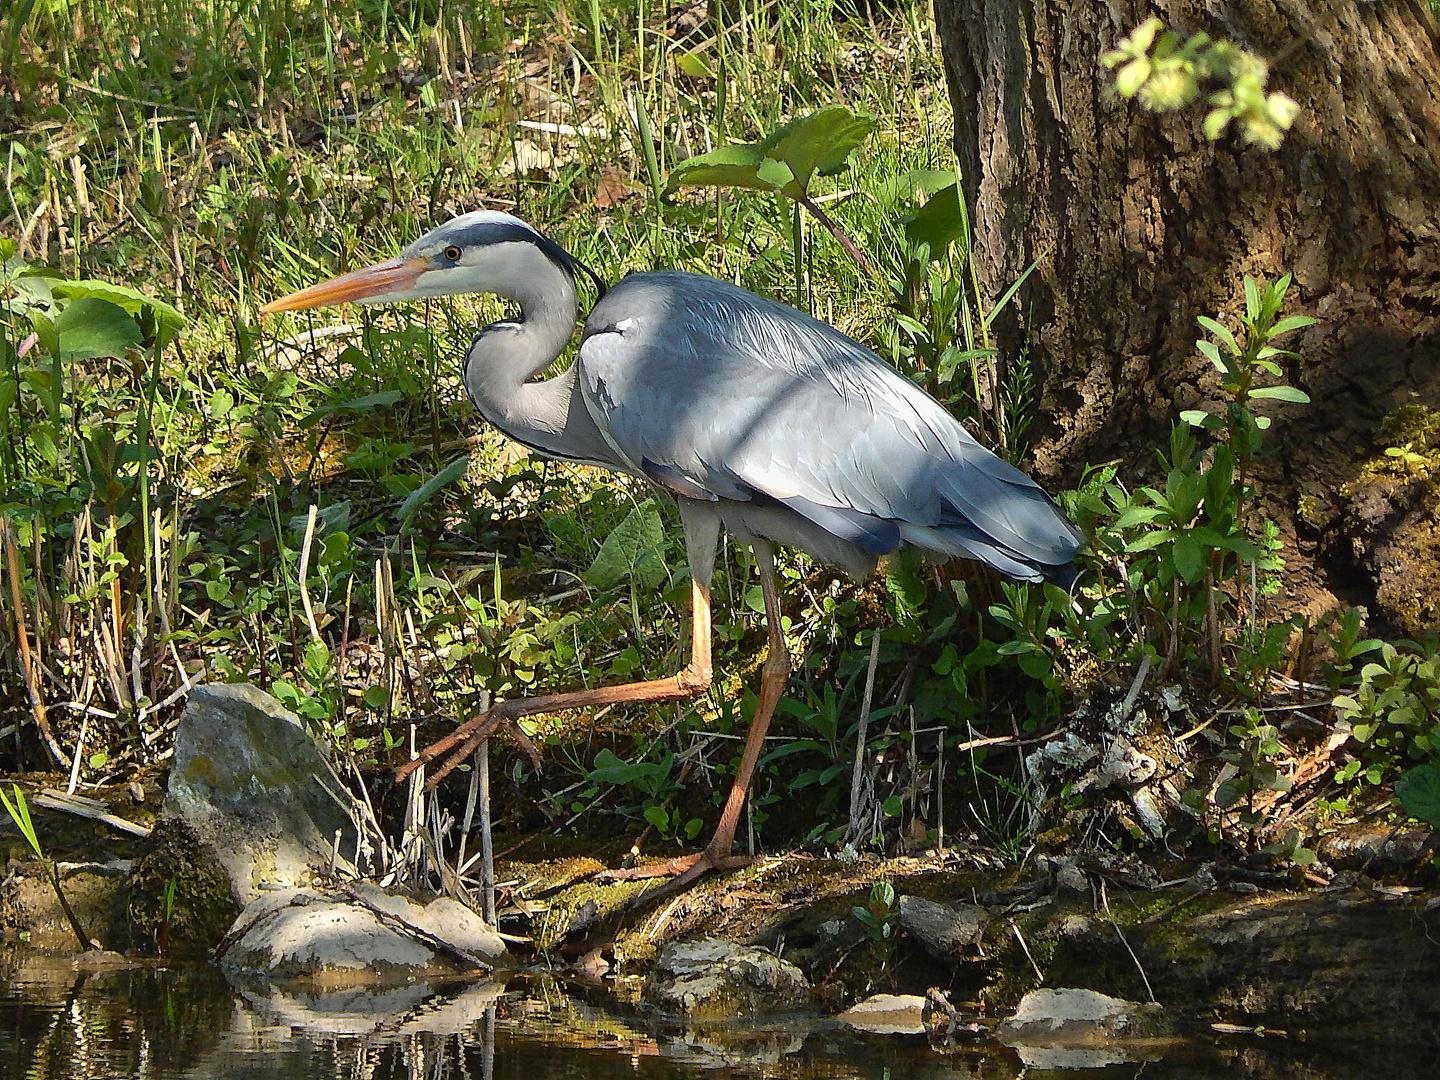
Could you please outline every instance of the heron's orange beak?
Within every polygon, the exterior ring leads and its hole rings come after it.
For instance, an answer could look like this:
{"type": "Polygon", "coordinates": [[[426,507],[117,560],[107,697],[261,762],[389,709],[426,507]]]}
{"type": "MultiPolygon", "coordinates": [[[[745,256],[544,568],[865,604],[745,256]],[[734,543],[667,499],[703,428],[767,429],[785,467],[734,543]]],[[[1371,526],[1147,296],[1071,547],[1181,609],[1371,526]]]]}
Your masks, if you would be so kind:
{"type": "Polygon", "coordinates": [[[433,268],[431,260],[423,258],[403,259],[397,258],[375,264],[306,288],[270,302],[260,309],[262,314],[309,309],[320,306],[362,301],[392,293],[406,293],[412,291],[420,274],[433,268]]]}

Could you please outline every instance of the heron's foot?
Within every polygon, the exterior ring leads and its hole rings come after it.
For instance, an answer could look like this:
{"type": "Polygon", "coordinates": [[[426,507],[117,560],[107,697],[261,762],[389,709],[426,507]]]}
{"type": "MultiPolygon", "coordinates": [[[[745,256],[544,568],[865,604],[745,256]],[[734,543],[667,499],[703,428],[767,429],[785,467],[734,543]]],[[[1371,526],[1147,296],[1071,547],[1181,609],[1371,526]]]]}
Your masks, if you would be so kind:
{"type": "Polygon", "coordinates": [[[447,755],[441,765],[426,779],[426,789],[431,790],[476,750],[480,743],[498,730],[505,730],[520,744],[537,768],[541,767],[542,760],[537,748],[513,721],[517,714],[522,715],[527,698],[499,704],[458,726],[455,731],[422,749],[414,759],[399,768],[396,773],[396,782],[404,781],[411,773],[443,755],[447,755]]]}

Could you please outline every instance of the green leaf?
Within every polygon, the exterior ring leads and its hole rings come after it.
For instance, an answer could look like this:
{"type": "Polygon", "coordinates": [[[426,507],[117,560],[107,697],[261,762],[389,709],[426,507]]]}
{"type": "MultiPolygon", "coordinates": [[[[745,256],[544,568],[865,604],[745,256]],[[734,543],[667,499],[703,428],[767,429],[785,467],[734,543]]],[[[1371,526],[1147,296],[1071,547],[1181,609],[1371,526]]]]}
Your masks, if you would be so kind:
{"type": "Polygon", "coordinates": [[[1440,767],[1434,764],[1424,764],[1406,772],[1395,783],[1395,794],[1400,806],[1407,814],[1424,822],[1432,828],[1440,829],[1440,767]]]}
{"type": "Polygon", "coordinates": [[[68,303],[53,320],[58,358],[65,362],[102,357],[124,357],[128,350],[141,344],[144,338],[138,324],[125,310],[112,302],[94,297],[85,297],[68,303]]]}
{"type": "Polygon", "coordinates": [[[776,191],[797,199],[807,194],[814,175],[831,175],[846,168],[851,154],[879,125],[871,115],[854,112],[842,105],[831,105],[807,116],[793,119],[760,142],[732,145],[685,160],[672,171],[664,189],[667,196],[683,186],[708,185],[776,191]]]}
{"type": "Polygon", "coordinates": [[[1233,354],[1239,354],[1241,350],[1231,332],[1222,324],[1215,320],[1205,316],[1198,316],[1197,320],[1201,326],[1218,336],[1231,352],[1233,354]]]}
{"type": "Polygon", "coordinates": [[[647,590],[656,588],[668,578],[668,569],[665,562],[663,524],[653,500],[647,500],[632,509],[625,519],[606,538],[586,574],[587,579],[595,587],[603,590],[612,588],[632,576],[637,586],[647,590]]]}
{"type": "Polygon", "coordinates": [[[1202,553],[1199,543],[1193,535],[1187,532],[1177,535],[1172,553],[1173,560],[1177,571],[1187,584],[1195,584],[1203,575],[1204,566],[1202,553]]]}
{"type": "Polygon", "coordinates": [[[1255,388],[1250,391],[1250,397],[1257,398],[1272,399],[1301,404],[1308,404],[1311,400],[1306,393],[1296,388],[1286,385],[1255,388]]]}
{"type": "Polygon", "coordinates": [[[638,782],[643,784],[663,782],[670,772],[670,763],[625,762],[607,748],[600,751],[594,759],[595,767],[588,774],[588,779],[593,783],[624,785],[638,782]]]}
{"type": "Polygon", "coordinates": [[[644,809],[643,815],[646,821],[658,831],[662,833],[668,832],[670,823],[668,812],[661,806],[651,806],[644,809]]]}
{"type": "Polygon", "coordinates": [[[1222,374],[1229,374],[1231,369],[1221,355],[1218,347],[1212,342],[1202,339],[1195,342],[1197,349],[1205,355],[1222,374]]]}
{"type": "Polygon", "coordinates": [[[774,186],[758,177],[758,169],[765,155],[759,144],[736,144],[687,159],[672,170],[666,184],[665,195],[670,195],[682,187],[701,185],[747,188],[766,191],[774,191],[774,186]]]}
{"type": "Polygon", "coordinates": [[[312,426],[326,416],[341,412],[365,412],[378,408],[392,406],[403,399],[403,393],[397,390],[379,392],[342,402],[321,406],[299,421],[299,426],[303,428],[312,426]]]}
{"type": "Polygon", "coordinates": [[[1295,315],[1280,320],[1271,327],[1269,336],[1273,337],[1312,325],[1317,321],[1313,318],[1305,316],[1295,315]]]}
{"type": "Polygon", "coordinates": [[[416,512],[444,487],[463,477],[468,469],[469,455],[462,455],[454,460],[445,468],[427,480],[404,500],[398,512],[398,516],[402,530],[407,527],[416,512]]]}
{"type": "Polygon", "coordinates": [[[684,75],[693,78],[714,78],[713,73],[698,50],[694,52],[683,52],[675,55],[675,61],[677,66],[684,75]]]}
{"type": "Polygon", "coordinates": [[[104,300],[119,307],[132,317],[137,317],[145,310],[150,310],[161,324],[172,331],[181,329],[187,325],[186,317],[171,305],[130,287],[92,279],[52,282],[52,291],[55,296],[77,300],[85,298],[94,298],[104,300]]]}
{"type": "Polygon", "coordinates": [[[891,795],[884,800],[882,804],[882,808],[885,815],[891,817],[898,817],[902,811],[903,805],[901,797],[897,795],[891,795]]]}
{"type": "Polygon", "coordinates": [[[961,207],[958,185],[954,183],[932,195],[915,213],[904,220],[904,228],[907,239],[912,245],[929,244],[931,262],[940,259],[949,245],[956,241],[965,241],[968,235],[968,221],[961,207]]]}
{"type": "Polygon", "coordinates": [[[1184,410],[1179,414],[1182,421],[1194,427],[1209,431],[1220,430],[1225,424],[1220,417],[1202,410],[1184,410]]]}
{"type": "Polygon", "coordinates": [[[1145,58],[1137,58],[1124,65],[1116,75],[1116,90],[1123,97],[1127,98],[1131,97],[1143,86],[1150,76],[1152,68],[1151,62],[1145,58]]]}

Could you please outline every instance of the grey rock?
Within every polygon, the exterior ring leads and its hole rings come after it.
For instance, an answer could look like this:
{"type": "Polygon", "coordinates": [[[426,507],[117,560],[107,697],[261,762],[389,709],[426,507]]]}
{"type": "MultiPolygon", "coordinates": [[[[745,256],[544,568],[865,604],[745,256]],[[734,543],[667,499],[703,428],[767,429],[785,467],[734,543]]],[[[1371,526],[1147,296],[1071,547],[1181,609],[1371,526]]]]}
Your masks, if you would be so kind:
{"type": "Polygon", "coordinates": [[[743,946],[716,939],[667,944],[646,983],[646,998],[665,1009],[701,1019],[753,1016],[796,1009],[808,1003],[811,986],[799,969],[763,948],[743,946]]]}
{"type": "Polygon", "coordinates": [[[941,960],[950,961],[977,959],[975,945],[980,941],[990,917],[984,908],[969,904],[945,904],[912,896],[901,896],[898,906],[899,925],[930,954],[941,960]]]}
{"type": "Polygon", "coordinates": [[[472,959],[494,967],[508,960],[504,943],[476,914],[446,898],[424,905],[401,895],[390,895],[374,886],[357,885],[353,897],[343,892],[328,894],[307,888],[266,894],[245,907],[217,956],[227,970],[276,978],[313,980],[329,989],[391,984],[474,969],[472,959]]]}
{"type": "MultiPolygon", "coordinates": [[[[227,874],[237,903],[242,907],[259,896],[263,888],[295,888],[311,881],[311,864],[327,865],[332,861],[337,831],[341,836],[339,852],[354,854],[357,844],[357,830],[350,813],[336,798],[348,799],[333,770],[327,748],[311,736],[300,719],[267,694],[248,684],[213,684],[194,688],[176,732],[174,762],[162,814],[184,819],[215,852],[227,874]]],[[[354,870],[342,856],[337,865],[354,870]]]]}
{"type": "Polygon", "coordinates": [[[1096,1067],[1158,1056],[1157,1038],[1165,1036],[1163,1015],[1158,1005],[1143,1005],[1085,989],[1061,988],[1036,990],[1024,996],[1015,1013],[995,1030],[999,1041],[1016,1049],[1027,1067],[1051,1069],[1096,1067]]]}

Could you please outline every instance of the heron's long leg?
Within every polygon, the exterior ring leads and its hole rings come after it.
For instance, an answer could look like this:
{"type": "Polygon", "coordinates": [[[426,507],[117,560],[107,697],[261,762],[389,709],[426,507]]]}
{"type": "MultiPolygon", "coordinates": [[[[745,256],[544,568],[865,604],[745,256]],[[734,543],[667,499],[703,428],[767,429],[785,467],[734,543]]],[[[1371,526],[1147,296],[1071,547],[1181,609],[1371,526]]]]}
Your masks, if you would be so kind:
{"type": "Polygon", "coordinates": [[[677,891],[709,870],[736,868],[748,864],[750,858],[730,855],[734,836],[754,771],[775,709],[784,691],[790,670],[788,650],[784,640],[775,575],[774,551],[769,543],[753,541],[765,604],[768,638],[767,658],[763,668],[760,694],[740,763],[724,809],[712,839],[703,851],[657,864],[619,871],[607,871],[601,876],[612,881],[678,875],[675,881],[645,896],[646,902],[677,891]]]}
{"type": "Polygon", "coordinates": [[[415,758],[397,770],[396,781],[403,780],[416,769],[443,755],[449,756],[427,780],[426,787],[431,790],[471,754],[483,740],[501,728],[508,728],[538,767],[539,753],[513,722],[525,716],[618,703],[646,701],[677,701],[694,697],[708,690],[712,680],[710,595],[707,574],[703,582],[692,574],[692,653],[690,662],[677,674],[666,678],[532,698],[521,698],[505,701],[459,726],[455,731],[425,748],[415,758]]]}

